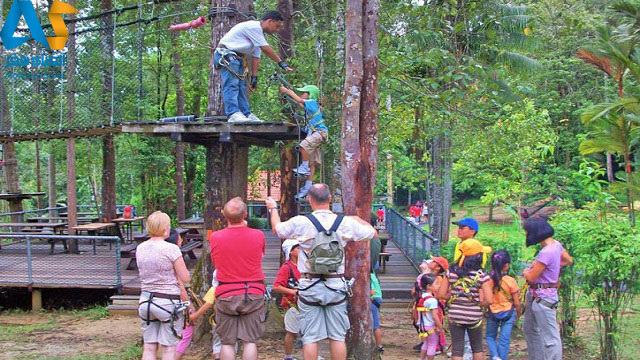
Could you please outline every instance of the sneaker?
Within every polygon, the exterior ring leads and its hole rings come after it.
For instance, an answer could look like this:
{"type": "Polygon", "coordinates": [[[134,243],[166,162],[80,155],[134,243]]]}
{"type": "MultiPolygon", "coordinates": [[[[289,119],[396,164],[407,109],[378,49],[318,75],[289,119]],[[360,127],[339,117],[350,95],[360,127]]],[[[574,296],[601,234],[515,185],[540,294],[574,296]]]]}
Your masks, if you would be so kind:
{"type": "Polygon", "coordinates": [[[383,346],[378,346],[380,347],[376,347],[376,351],[380,353],[383,353],[384,351],[384,350],[383,346]]]}
{"type": "Polygon", "coordinates": [[[304,198],[307,194],[311,187],[311,185],[307,186],[306,185],[302,187],[299,192],[295,197],[299,200],[304,198]]]}
{"type": "Polygon", "coordinates": [[[247,116],[247,118],[248,120],[252,122],[258,122],[263,123],[266,122],[258,118],[255,114],[251,113],[247,116]]]}
{"type": "Polygon", "coordinates": [[[229,118],[227,122],[232,123],[239,123],[251,121],[250,119],[245,116],[240,112],[234,112],[229,118]]]}
{"type": "Polygon", "coordinates": [[[308,163],[302,163],[300,166],[294,169],[293,168],[293,172],[300,176],[309,176],[310,174],[310,169],[308,163]]]}
{"type": "Polygon", "coordinates": [[[418,344],[414,346],[413,345],[413,350],[415,350],[420,351],[422,347],[422,344],[424,343],[420,343],[418,344]]]}

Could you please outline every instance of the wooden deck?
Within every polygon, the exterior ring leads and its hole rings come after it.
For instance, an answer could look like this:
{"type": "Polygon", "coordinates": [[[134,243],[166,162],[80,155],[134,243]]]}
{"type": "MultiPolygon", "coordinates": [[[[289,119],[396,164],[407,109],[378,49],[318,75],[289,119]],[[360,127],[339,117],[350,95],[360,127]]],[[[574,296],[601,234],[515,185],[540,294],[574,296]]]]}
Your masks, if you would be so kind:
{"type": "MultiPolygon", "coordinates": [[[[96,245],[96,255],[93,255],[93,246],[88,243],[80,243],[80,254],[63,253],[62,245],[57,243],[54,255],[49,255],[49,245],[45,242],[33,246],[33,254],[32,271],[34,288],[117,288],[116,253],[113,247],[110,251],[108,243],[96,245]]],[[[385,302],[394,299],[401,301],[408,299],[417,272],[393,242],[390,239],[385,251],[392,254],[386,266],[386,273],[379,276],[385,302]]],[[[14,244],[12,245],[3,245],[0,251],[0,287],[28,287],[26,248],[24,244],[14,244]]],[[[266,231],[266,253],[263,259],[263,267],[268,285],[273,283],[279,268],[280,242],[271,231],[266,231]]],[[[140,282],[137,270],[125,270],[130,259],[122,258],[120,265],[123,294],[136,295],[140,293],[140,282]]],[[[187,258],[185,262],[191,271],[198,261],[187,258]]],[[[195,249],[196,257],[200,258],[203,249],[195,249]]]]}

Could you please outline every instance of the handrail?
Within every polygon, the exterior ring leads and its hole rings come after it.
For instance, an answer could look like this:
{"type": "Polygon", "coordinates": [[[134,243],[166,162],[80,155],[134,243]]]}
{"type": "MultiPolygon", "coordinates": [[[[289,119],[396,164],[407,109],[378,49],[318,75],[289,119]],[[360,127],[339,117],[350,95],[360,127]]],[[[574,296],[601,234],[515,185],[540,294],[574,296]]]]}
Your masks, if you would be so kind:
{"type": "Polygon", "coordinates": [[[427,258],[429,254],[435,255],[439,255],[439,240],[409,220],[393,208],[387,208],[385,217],[386,221],[386,228],[391,237],[400,249],[416,269],[423,259],[427,258]]]}

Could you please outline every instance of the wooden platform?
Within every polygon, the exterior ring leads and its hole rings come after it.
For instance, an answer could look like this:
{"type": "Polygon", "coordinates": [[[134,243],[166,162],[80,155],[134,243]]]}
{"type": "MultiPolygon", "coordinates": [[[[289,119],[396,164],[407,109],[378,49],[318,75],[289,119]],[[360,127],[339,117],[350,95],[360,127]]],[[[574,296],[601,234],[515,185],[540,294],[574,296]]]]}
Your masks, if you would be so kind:
{"type": "Polygon", "coordinates": [[[136,133],[157,136],[169,136],[173,140],[200,144],[204,144],[214,140],[269,147],[273,146],[275,141],[284,140],[298,140],[298,128],[295,124],[279,122],[248,123],[230,123],[218,121],[194,122],[127,124],[122,125],[122,133],[136,133]]]}
{"type": "MultiPolygon", "coordinates": [[[[62,245],[57,244],[53,255],[49,254],[49,245],[45,242],[33,246],[33,288],[106,288],[117,289],[116,255],[115,248],[109,249],[108,243],[96,246],[97,253],[93,256],[93,245],[86,243],[80,243],[80,254],[71,254],[63,253],[62,245]]],[[[388,302],[407,302],[410,297],[410,291],[417,274],[415,269],[390,239],[385,251],[393,255],[387,263],[386,272],[379,275],[384,300],[388,302]]],[[[0,287],[28,287],[26,251],[24,244],[17,243],[2,246],[0,253],[0,287]]],[[[266,253],[263,259],[263,270],[268,284],[273,284],[279,268],[280,240],[270,231],[266,231],[266,253]]],[[[137,270],[127,270],[128,259],[121,259],[120,265],[122,293],[135,296],[140,293],[140,282],[137,270]]],[[[185,260],[188,268],[192,271],[198,261],[187,257],[185,260]]],[[[196,257],[200,258],[203,249],[195,249],[196,257]]]]}

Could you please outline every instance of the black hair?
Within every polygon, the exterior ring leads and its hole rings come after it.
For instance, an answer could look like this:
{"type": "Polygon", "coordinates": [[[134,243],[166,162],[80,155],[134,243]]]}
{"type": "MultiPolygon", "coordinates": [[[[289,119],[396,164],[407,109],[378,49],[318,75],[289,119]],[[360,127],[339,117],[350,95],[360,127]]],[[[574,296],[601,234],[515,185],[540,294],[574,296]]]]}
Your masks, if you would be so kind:
{"type": "Polygon", "coordinates": [[[169,236],[164,240],[166,241],[177,245],[179,236],[176,230],[171,228],[169,236]]]}
{"type": "Polygon", "coordinates": [[[492,270],[490,275],[493,282],[493,286],[495,290],[500,289],[502,277],[502,270],[506,264],[511,264],[511,256],[507,250],[502,249],[497,251],[493,254],[491,258],[491,262],[492,270]]]}
{"type": "Polygon", "coordinates": [[[547,219],[540,217],[535,217],[537,218],[532,218],[526,221],[524,225],[524,229],[526,233],[526,246],[531,246],[539,243],[548,238],[552,237],[554,234],[554,230],[552,226],[547,222],[547,219]]]}
{"type": "Polygon", "coordinates": [[[261,19],[262,21],[271,20],[280,21],[284,21],[284,17],[283,16],[280,12],[273,10],[266,12],[261,19]]]}
{"type": "Polygon", "coordinates": [[[426,290],[426,287],[429,285],[433,284],[436,280],[437,277],[435,275],[428,273],[427,274],[423,274],[420,279],[420,286],[422,290],[426,290]]]}
{"type": "Polygon", "coordinates": [[[460,278],[468,276],[471,271],[477,271],[482,269],[483,254],[481,253],[469,256],[466,256],[461,267],[456,264],[452,264],[451,271],[457,274],[460,278]]]}

